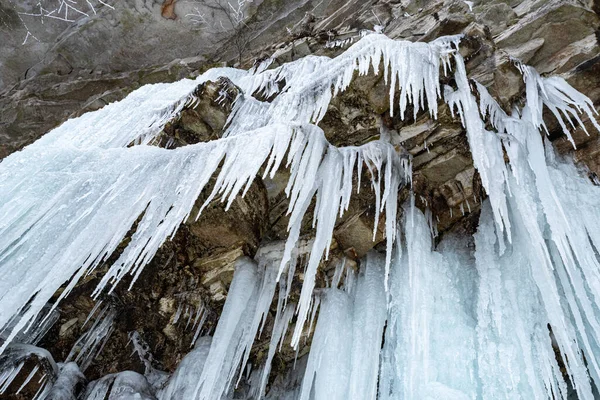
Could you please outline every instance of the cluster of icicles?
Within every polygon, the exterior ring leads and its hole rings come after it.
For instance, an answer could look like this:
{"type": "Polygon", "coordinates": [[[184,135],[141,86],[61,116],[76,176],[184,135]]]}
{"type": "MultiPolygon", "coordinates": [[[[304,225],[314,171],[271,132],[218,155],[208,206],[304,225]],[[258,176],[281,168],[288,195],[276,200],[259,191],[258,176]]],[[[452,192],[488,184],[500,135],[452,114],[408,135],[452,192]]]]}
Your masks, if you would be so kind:
{"type": "Polygon", "coordinates": [[[214,400],[230,398],[243,376],[252,386],[246,397],[257,399],[265,396],[271,363],[292,322],[291,343],[296,349],[316,320],[310,354],[286,380],[273,385],[265,397],[275,399],[566,399],[572,390],[582,399],[593,399],[600,372],[600,190],[579,174],[571,162],[557,159],[541,136],[543,107],[553,112],[568,136],[567,124],[585,114],[598,129],[591,101],[559,78],[541,78],[532,68],[518,64],[526,83],[527,106],[507,116],[479,83],[472,90],[458,48],[459,37],[445,37],[428,44],[395,41],[376,33],[367,35],[336,59],[310,56],[274,69],[258,68],[249,72],[225,68],[212,69],[195,80],[144,86],[122,101],[64,123],[30,146],[0,162],[0,326],[4,326],[1,361],[0,392],[6,390],[30,356],[38,357],[47,381],[36,397],[69,399],[82,376],[77,360],[86,364],[111,330],[111,308],[98,308],[102,315],[67,363],[57,365],[48,353],[31,344],[55,313],[46,303],[63,284],[59,301],[85,276],[112,254],[137,220],[136,230],[124,252],[105,275],[95,294],[109,290],[128,273],[137,277],[159,248],[190,215],[193,205],[215,171],[220,170],[206,205],[217,197],[229,204],[245,192],[261,169],[269,177],[282,167],[289,168],[289,239],[278,251],[260,250],[256,260],[238,259],[235,275],[213,338],[202,336],[171,378],[147,365],[146,377],[127,371],[88,384],[83,400],[141,398],[214,400]],[[426,218],[412,205],[407,205],[400,225],[396,226],[399,187],[410,182],[410,164],[384,138],[359,147],[336,148],[328,143],[318,126],[332,98],[348,87],[356,73],[363,75],[382,70],[390,89],[391,113],[399,112],[402,119],[409,104],[436,119],[438,100],[444,100],[460,118],[466,130],[474,162],[489,198],[483,205],[473,252],[471,238],[446,237],[434,251],[426,218]],[[387,255],[370,252],[357,273],[340,266],[329,288],[314,290],[317,265],[327,254],[336,220],[347,209],[353,189],[353,176],[364,166],[370,170],[377,211],[386,213],[387,255]],[[167,151],[151,145],[166,123],[194,99],[193,92],[200,83],[221,77],[227,77],[242,90],[222,139],[167,151]],[[304,268],[304,281],[298,305],[287,301],[297,259],[301,220],[315,196],[314,237],[304,268]],[[265,365],[249,373],[247,365],[253,341],[262,330],[277,292],[277,312],[265,365]],[[456,87],[440,87],[440,71],[453,74],[456,87]],[[258,93],[274,100],[263,103],[250,95],[258,93]],[[486,130],[486,119],[496,132],[486,130]]]}

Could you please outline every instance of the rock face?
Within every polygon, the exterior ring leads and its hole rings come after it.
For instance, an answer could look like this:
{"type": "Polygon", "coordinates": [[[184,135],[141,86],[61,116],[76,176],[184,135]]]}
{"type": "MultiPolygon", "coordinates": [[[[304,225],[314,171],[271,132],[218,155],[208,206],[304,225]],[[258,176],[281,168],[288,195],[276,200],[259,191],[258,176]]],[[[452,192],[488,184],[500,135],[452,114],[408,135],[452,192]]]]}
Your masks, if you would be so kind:
{"type": "MultiPolygon", "coordinates": [[[[513,61],[514,57],[534,67],[543,74],[560,75],[600,107],[600,6],[597,1],[557,0],[454,1],[450,0],[323,0],[260,0],[247,3],[244,26],[236,25],[230,14],[214,6],[224,2],[140,1],[126,0],[103,7],[71,24],[56,20],[43,27],[18,12],[32,13],[35,4],[0,4],[0,28],[9,40],[0,53],[0,159],[30,143],[71,116],[102,107],[142,85],[191,77],[217,64],[250,66],[274,53],[273,66],[311,54],[335,56],[360,36],[360,31],[379,25],[391,38],[428,42],[442,35],[464,34],[461,44],[470,76],[486,86],[507,112],[524,98],[524,84],[513,61]],[[36,36],[22,43],[27,34],[24,23],[36,36]]],[[[118,312],[105,347],[85,372],[89,380],[126,369],[143,373],[146,365],[130,355],[129,333],[137,331],[151,350],[153,367],[172,372],[189,349],[196,332],[186,322],[195,318],[201,309],[206,311],[205,332],[213,328],[232,278],[233,261],[241,255],[253,256],[261,244],[286,238],[287,200],[284,191],[287,177],[283,171],[271,179],[256,179],[245,198],[239,198],[228,212],[216,201],[196,220],[191,218],[161,250],[129,291],[127,281],[118,286],[110,303],[118,312]]],[[[389,116],[390,101],[383,75],[356,78],[349,89],[333,101],[320,125],[334,145],[359,145],[379,137],[383,127],[398,150],[411,154],[413,162],[413,186],[418,207],[432,209],[440,236],[451,230],[472,231],[480,202],[485,196],[473,164],[463,127],[447,107],[441,105],[438,120],[409,111],[406,120],[389,116]]],[[[215,139],[221,136],[239,89],[222,79],[197,88],[198,103],[185,109],[167,126],[155,145],[172,148],[215,139]]],[[[354,263],[385,239],[382,224],[372,241],[374,217],[373,199],[367,178],[362,180],[361,194],[353,198],[347,213],[337,223],[330,260],[321,264],[317,286],[331,277],[336,263],[343,259],[354,263]]],[[[58,360],[66,359],[75,342],[85,330],[84,322],[95,305],[90,296],[99,279],[99,273],[88,277],[61,303],[60,318],[41,343],[58,360]]],[[[566,140],[558,123],[548,116],[549,137],[561,154],[571,154],[597,183],[600,172],[600,137],[588,121],[583,121],[589,134],[579,127],[574,134],[576,149],[566,140]]],[[[286,351],[275,356],[273,379],[285,373],[295,354],[286,351]]],[[[258,364],[264,356],[268,338],[256,344],[253,356],[258,364]]],[[[301,234],[309,242],[312,231],[309,211],[301,234]]],[[[309,342],[299,352],[306,353],[309,342]]],[[[267,332],[274,321],[267,321],[267,332]]],[[[405,190],[401,202],[409,196],[405,190]]]]}

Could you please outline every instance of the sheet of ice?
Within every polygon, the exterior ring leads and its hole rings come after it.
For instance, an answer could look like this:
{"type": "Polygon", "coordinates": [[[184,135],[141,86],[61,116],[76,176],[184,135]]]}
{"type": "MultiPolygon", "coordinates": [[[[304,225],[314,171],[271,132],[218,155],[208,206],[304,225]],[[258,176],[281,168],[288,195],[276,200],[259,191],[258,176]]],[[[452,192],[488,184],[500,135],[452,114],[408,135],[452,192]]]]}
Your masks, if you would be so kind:
{"type": "Polygon", "coordinates": [[[212,337],[201,337],[197,342],[195,348],[189,353],[185,357],[180,363],[170,379],[167,385],[157,396],[159,400],[167,400],[194,399],[194,394],[196,385],[202,375],[203,369],[211,347],[212,341],[212,337]]]}
{"type": "Polygon", "coordinates": [[[348,394],[350,379],[352,359],[352,300],[347,293],[339,289],[332,288],[323,290],[319,315],[306,368],[299,400],[307,400],[311,399],[318,400],[345,400],[349,398],[348,394]],[[314,397],[310,395],[314,389],[314,397]]]}
{"type": "Polygon", "coordinates": [[[377,396],[377,388],[380,353],[387,314],[387,303],[384,283],[385,279],[385,257],[371,250],[362,262],[362,267],[355,288],[352,322],[352,329],[351,370],[349,384],[348,398],[353,399],[375,400],[377,396]]]}
{"type": "Polygon", "coordinates": [[[477,393],[475,338],[475,322],[467,306],[472,293],[465,289],[473,284],[472,264],[465,263],[466,257],[462,256],[464,243],[460,242],[446,246],[444,253],[433,251],[430,232],[425,216],[412,205],[405,210],[404,231],[404,249],[396,256],[392,265],[387,324],[383,349],[379,388],[379,399],[410,399],[435,398],[442,393],[453,393],[451,398],[476,399],[477,393]]]}

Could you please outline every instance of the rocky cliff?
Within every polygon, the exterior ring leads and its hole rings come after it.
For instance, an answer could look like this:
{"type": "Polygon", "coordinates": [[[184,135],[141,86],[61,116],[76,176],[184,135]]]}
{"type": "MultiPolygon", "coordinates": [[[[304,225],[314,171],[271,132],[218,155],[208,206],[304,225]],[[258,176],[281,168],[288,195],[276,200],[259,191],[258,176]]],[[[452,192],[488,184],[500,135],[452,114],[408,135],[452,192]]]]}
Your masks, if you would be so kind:
{"type": "MultiPolygon", "coordinates": [[[[272,68],[309,55],[336,56],[361,37],[361,30],[382,30],[390,38],[429,42],[440,36],[462,34],[461,47],[469,76],[484,84],[506,112],[525,101],[525,86],[515,60],[534,66],[542,75],[561,76],[600,107],[600,4],[596,1],[560,0],[491,1],[383,0],[364,1],[260,0],[247,3],[240,23],[217,1],[125,1],[77,17],[75,22],[52,21],[41,27],[33,4],[0,3],[0,30],[7,39],[0,52],[0,158],[21,149],[70,117],[103,107],[145,84],[194,77],[215,65],[251,67],[272,56],[272,68]]],[[[273,246],[286,238],[288,200],[284,193],[287,177],[281,172],[271,179],[256,178],[243,198],[239,196],[227,212],[222,204],[214,201],[198,220],[188,220],[160,250],[131,289],[124,280],[105,301],[115,313],[105,345],[84,372],[87,380],[126,370],[145,372],[149,362],[156,370],[173,371],[189,351],[196,333],[194,319],[203,314],[203,333],[214,329],[233,276],[234,261],[242,255],[252,256],[268,242],[273,246]],[[152,359],[131,357],[131,332],[138,332],[152,359]]],[[[432,120],[425,111],[403,120],[390,116],[389,90],[382,75],[357,77],[348,89],[333,100],[320,124],[329,142],[337,146],[360,145],[377,139],[386,131],[397,150],[412,157],[413,187],[418,208],[431,212],[438,239],[452,232],[473,233],[485,193],[471,156],[464,128],[446,105],[440,104],[438,119],[432,120]]],[[[155,145],[169,149],[220,138],[240,90],[230,80],[222,79],[200,85],[195,91],[199,101],[187,106],[167,124],[155,145]]],[[[372,248],[381,248],[385,242],[384,221],[371,241],[375,212],[369,180],[363,178],[361,193],[353,198],[347,213],[337,221],[330,260],[321,262],[316,287],[325,287],[340,260],[356,264],[372,248]]],[[[54,324],[40,343],[57,360],[64,360],[88,327],[85,323],[95,306],[90,296],[110,262],[84,278],[62,303],[54,324]]],[[[559,123],[550,114],[546,117],[549,138],[562,154],[571,154],[596,184],[600,173],[600,138],[587,119],[588,135],[579,127],[573,133],[576,148],[567,140],[559,123]]],[[[296,353],[290,349],[275,355],[271,382],[282,381],[296,358],[305,355],[310,347],[309,337],[296,353]]],[[[267,323],[267,332],[252,350],[252,363],[259,366],[266,356],[274,316],[267,323]]],[[[312,240],[310,209],[301,233],[305,244],[312,240]]],[[[404,188],[399,201],[404,202],[410,194],[404,188]]],[[[209,194],[204,192],[196,203],[199,207],[209,194]]],[[[293,287],[291,299],[298,297],[300,287],[293,287]]]]}

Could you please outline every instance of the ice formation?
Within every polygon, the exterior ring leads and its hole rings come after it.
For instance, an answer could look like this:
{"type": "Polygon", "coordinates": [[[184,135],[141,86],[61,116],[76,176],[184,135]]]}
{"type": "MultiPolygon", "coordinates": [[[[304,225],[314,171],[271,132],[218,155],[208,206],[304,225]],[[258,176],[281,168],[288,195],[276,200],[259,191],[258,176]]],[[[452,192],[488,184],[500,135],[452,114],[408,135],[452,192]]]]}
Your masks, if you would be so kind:
{"type": "Polygon", "coordinates": [[[465,243],[455,240],[446,239],[439,247],[447,249],[443,252],[432,251],[432,240],[428,224],[422,213],[411,206],[405,212],[403,247],[398,247],[393,266],[384,346],[382,352],[382,361],[379,391],[380,399],[469,399],[477,398],[477,383],[475,357],[475,320],[471,314],[469,305],[474,275],[464,254],[465,243]]]}
{"type": "Polygon", "coordinates": [[[386,303],[384,283],[385,259],[374,253],[369,253],[364,264],[364,268],[355,285],[346,285],[348,290],[344,291],[333,287],[322,292],[318,319],[301,389],[300,400],[309,399],[314,384],[314,399],[376,399],[380,352],[386,318],[386,303]]]}
{"type": "Polygon", "coordinates": [[[115,374],[111,374],[89,384],[83,398],[85,400],[102,400],[107,399],[114,400],[128,400],[132,399],[141,400],[155,400],[156,398],[146,378],[141,374],[131,371],[125,371],[115,374]]]}
{"type": "Polygon", "coordinates": [[[14,343],[16,344],[10,344],[0,357],[0,394],[8,394],[7,390],[28,361],[35,361],[35,366],[26,377],[22,384],[18,387],[14,393],[18,394],[35,376],[39,384],[39,390],[35,395],[35,399],[44,399],[52,390],[54,384],[57,380],[59,369],[53,358],[47,350],[32,345],[14,343]]]}
{"type": "MultiPolygon", "coordinates": [[[[516,63],[526,83],[526,106],[506,115],[481,84],[470,85],[463,59],[457,50],[460,37],[445,37],[428,44],[396,41],[375,33],[363,37],[338,58],[308,57],[270,70],[266,64],[249,72],[227,68],[212,69],[196,79],[141,87],[122,101],[68,121],[29,147],[0,162],[0,324],[3,328],[0,364],[0,392],[8,389],[28,358],[40,361],[25,383],[42,368],[46,379],[39,398],[56,389],[68,393],[109,334],[113,316],[105,306],[68,358],[76,363],[57,365],[48,353],[32,344],[46,332],[56,306],[46,305],[60,286],[67,284],[58,301],[65,297],[80,279],[107,260],[137,221],[130,243],[102,279],[95,294],[107,292],[127,274],[137,277],[159,248],[190,215],[196,199],[216,172],[216,182],[200,211],[216,198],[230,205],[237,195],[244,195],[259,172],[272,177],[279,168],[289,168],[289,236],[286,242],[261,247],[255,259],[239,258],[223,310],[213,337],[200,337],[197,328],[194,347],[169,379],[147,363],[145,376],[129,371],[107,376],[88,385],[84,399],[178,399],[228,399],[245,375],[252,386],[248,398],[333,399],[466,399],[567,398],[574,389],[580,399],[593,399],[600,376],[600,189],[581,176],[571,161],[558,158],[543,137],[543,108],[553,113],[570,139],[569,125],[584,127],[583,113],[599,131],[592,102],[558,77],[542,78],[533,68],[516,63]],[[404,117],[409,104],[415,116],[424,110],[436,119],[438,101],[445,101],[464,125],[474,162],[488,197],[483,203],[478,230],[474,238],[445,237],[435,249],[431,238],[436,231],[433,215],[407,203],[398,225],[398,191],[410,182],[410,163],[383,137],[362,146],[338,148],[328,143],[318,125],[333,97],[347,88],[356,73],[363,75],[381,70],[390,88],[391,112],[404,117]],[[386,254],[368,253],[357,274],[340,263],[328,288],[315,289],[315,277],[320,261],[327,256],[337,217],[347,210],[353,190],[353,176],[368,168],[375,197],[376,221],[385,213],[386,254]],[[195,99],[197,85],[226,76],[241,90],[222,139],[169,150],[152,146],[165,124],[195,99]],[[288,343],[295,347],[311,333],[312,343],[302,378],[292,377],[296,387],[269,387],[269,374],[276,351],[288,343]],[[250,373],[248,362],[253,341],[262,334],[274,297],[276,313],[265,363],[250,373]],[[314,239],[305,250],[299,247],[301,221],[314,198],[314,239]],[[297,303],[288,300],[299,253],[306,252],[303,286],[297,303]],[[440,87],[440,70],[454,76],[455,87],[440,87]],[[273,100],[263,103],[251,95],[258,93],[273,100]]],[[[183,313],[202,327],[202,306],[194,312],[178,309],[175,324],[183,313]]],[[[134,333],[131,340],[138,354],[148,361],[141,338],[134,333]]]]}
{"type": "Polygon", "coordinates": [[[81,328],[85,328],[90,319],[94,317],[94,322],[85,333],[78,340],[74,345],[67,357],[67,362],[72,361],[76,362],[82,371],[85,371],[89,365],[102,350],[105,344],[109,339],[113,329],[113,325],[117,312],[110,304],[104,304],[98,301],[81,328]]]}

